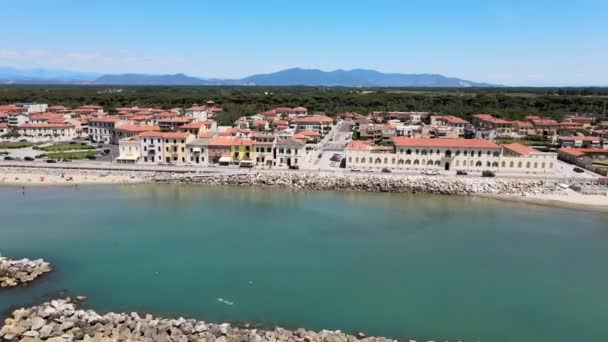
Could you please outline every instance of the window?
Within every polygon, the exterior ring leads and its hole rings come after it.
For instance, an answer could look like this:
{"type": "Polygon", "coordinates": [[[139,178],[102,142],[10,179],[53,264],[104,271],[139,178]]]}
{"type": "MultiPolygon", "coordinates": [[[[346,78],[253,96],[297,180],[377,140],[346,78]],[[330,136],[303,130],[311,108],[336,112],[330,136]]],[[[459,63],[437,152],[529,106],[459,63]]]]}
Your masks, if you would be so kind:
{"type": "Polygon", "coordinates": [[[520,162],[522,161],[518,162],[518,168],[522,168],[522,162],[520,162]]]}
{"type": "Polygon", "coordinates": [[[380,158],[376,158],[375,163],[376,164],[380,164],[381,163],[381,159],[380,158]]]}
{"type": "Polygon", "coordinates": [[[510,168],[513,168],[514,167],[514,163],[512,160],[509,165],[510,168]]]}
{"type": "Polygon", "coordinates": [[[545,167],[545,162],[542,162],[541,167],[542,168],[544,169],[545,167]]]}
{"type": "Polygon", "coordinates": [[[481,157],[482,153],[482,151],[478,151],[478,157],[481,157]]]}
{"type": "Polygon", "coordinates": [[[433,161],[432,160],[428,160],[427,165],[433,165],[433,161]]]}
{"type": "Polygon", "coordinates": [[[481,161],[477,161],[475,165],[477,167],[481,167],[482,166],[482,162],[481,161]]]}
{"type": "Polygon", "coordinates": [[[359,163],[359,159],[357,156],[355,159],[355,163],[359,163]]]}
{"type": "Polygon", "coordinates": [[[413,162],[414,165],[419,165],[420,163],[418,159],[414,160],[414,164],[413,162]]]}
{"type": "Polygon", "coordinates": [[[366,162],[366,158],[364,157],[362,158],[361,159],[361,163],[365,163],[366,162]]]}
{"type": "Polygon", "coordinates": [[[411,160],[407,159],[405,162],[405,165],[411,165],[411,160]]]}
{"type": "Polygon", "coordinates": [[[533,166],[534,168],[538,168],[538,163],[536,162],[534,162],[533,166]]]}
{"type": "Polygon", "coordinates": [[[527,162],[526,164],[526,168],[530,168],[530,162],[527,162]]]}
{"type": "Polygon", "coordinates": [[[493,162],[492,165],[492,167],[498,167],[498,162],[493,162]]]}
{"type": "Polygon", "coordinates": [[[353,162],[352,161],[352,157],[349,157],[348,160],[349,163],[353,162]]]}
{"type": "Polygon", "coordinates": [[[392,164],[395,164],[396,160],[396,158],[392,158],[392,164]]]}
{"type": "Polygon", "coordinates": [[[502,167],[504,168],[506,166],[506,162],[504,161],[502,161],[501,166],[502,167]]]}
{"type": "Polygon", "coordinates": [[[387,164],[388,164],[388,158],[385,157],[384,159],[384,163],[387,164]]]}
{"type": "Polygon", "coordinates": [[[409,148],[406,152],[407,155],[411,155],[412,152],[409,148]]]}
{"type": "Polygon", "coordinates": [[[467,156],[468,155],[468,151],[466,150],[463,152],[464,156],[467,156]]]}

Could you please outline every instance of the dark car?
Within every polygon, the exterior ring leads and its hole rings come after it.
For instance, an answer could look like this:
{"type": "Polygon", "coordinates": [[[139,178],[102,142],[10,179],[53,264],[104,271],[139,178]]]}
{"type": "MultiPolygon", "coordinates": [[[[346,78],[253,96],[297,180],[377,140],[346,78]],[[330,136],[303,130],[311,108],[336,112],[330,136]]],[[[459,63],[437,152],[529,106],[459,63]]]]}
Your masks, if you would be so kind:
{"type": "Polygon", "coordinates": [[[5,155],[4,160],[11,161],[15,159],[15,158],[10,156],[6,156],[5,155]]]}
{"type": "Polygon", "coordinates": [[[103,152],[104,155],[106,155],[110,154],[111,150],[109,149],[104,149],[103,152]]]}
{"type": "Polygon", "coordinates": [[[576,168],[573,168],[573,171],[577,173],[584,173],[584,170],[578,167],[574,167],[576,168]]]}
{"type": "Polygon", "coordinates": [[[321,152],[318,156],[318,158],[322,158],[322,154],[321,152]]]}
{"type": "Polygon", "coordinates": [[[297,165],[291,165],[290,164],[289,169],[296,170],[300,169],[299,168],[299,166],[297,165]]]}
{"type": "Polygon", "coordinates": [[[391,173],[391,170],[387,168],[383,168],[381,171],[381,172],[386,173],[391,173]]]}
{"type": "Polygon", "coordinates": [[[495,173],[492,171],[490,171],[486,170],[482,172],[482,177],[495,177],[495,173]]]}
{"type": "Polygon", "coordinates": [[[105,146],[103,144],[99,144],[98,143],[97,148],[102,148],[105,146]]]}
{"type": "Polygon", "coordinates": [[[47,159],[46,162],[49,163],[57,163],[57,160],[53,159],[47,159]]]}
{"type": "Polygon", "coordinates": [[[32,161],[36,160],[32,157],[26,156],[28,157],[24,157],[23,160],[26,161],[32,161]]]}
{"type": "Polygon", "coordinates": [[[96,160],[97,158],[96,156],[92,155],[85,157],[90,160],[96,160]]]}
{"type": "Polygon", "coordinates": [[[460,170],[456,172],[456,175],[467,175],[469,174],[465,171],[460,170]]]}

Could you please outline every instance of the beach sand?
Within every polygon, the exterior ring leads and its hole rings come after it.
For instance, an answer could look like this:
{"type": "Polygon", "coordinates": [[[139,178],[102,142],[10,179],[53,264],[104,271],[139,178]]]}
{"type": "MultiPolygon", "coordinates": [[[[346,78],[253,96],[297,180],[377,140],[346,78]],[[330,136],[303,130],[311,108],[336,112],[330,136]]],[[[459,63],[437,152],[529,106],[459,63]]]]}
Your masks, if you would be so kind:
{"type": "Polygon", "coordinates": [[[141,183],[150,182],[153,173],[147,172],[110,171],[92,170],[42,169],[5,168],[0,168],[0,185],[23,186],[67,185],[74,184],[114,184],[141,183]]]}
{"type": "Polygon", "coordinates": [[[595,211],[608,212],[608,195],[584,195],[570,189],[568,189],[559,194],[530,194],[525,196],[517,195],[483,195],[481,196],[494,198],[499,200],[503,200],[521,203],[573,209],[595,211]]]}

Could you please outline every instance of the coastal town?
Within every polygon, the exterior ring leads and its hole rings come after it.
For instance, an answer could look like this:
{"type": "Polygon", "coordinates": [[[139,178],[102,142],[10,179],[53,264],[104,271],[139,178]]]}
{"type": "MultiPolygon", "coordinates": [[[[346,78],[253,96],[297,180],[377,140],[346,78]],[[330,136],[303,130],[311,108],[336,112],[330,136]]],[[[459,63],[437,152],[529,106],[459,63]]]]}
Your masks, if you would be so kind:
{"type": "Polygon", "coordinates": [[[366,115],[355,113],[340,113],[334,116],[300,107],[279,107],[239,118],[230,126],[220,126],[213,118],[224,109],[210,99],[203,105],[169,109],[131,107],[106,109],[98,105],[83,105],[76,108],[34,103],[19,103],[0,106],[0,150],[5,161],[23,161],[52,163],[79,160],[125,164],[207,168],[211,167],[330,171],[423,173],[427,174],[505,176],[511,175],[557,177],[605,177],[608,172],[608,121],[598,116],[569,115],[562,122],[530,115],[523,120],[507,121],[489,114],[475,114],[470,121],[460,117],[427,112],[373,112],[366,115]]]}

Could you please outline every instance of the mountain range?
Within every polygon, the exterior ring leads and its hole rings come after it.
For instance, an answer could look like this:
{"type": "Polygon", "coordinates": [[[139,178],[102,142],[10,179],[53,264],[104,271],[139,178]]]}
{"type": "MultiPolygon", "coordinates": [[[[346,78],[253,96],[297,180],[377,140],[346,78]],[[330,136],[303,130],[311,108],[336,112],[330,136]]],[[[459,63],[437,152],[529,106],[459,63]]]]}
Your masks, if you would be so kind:
{"type": "Polygon", "coordinates": [[[9,67],[0,67],[0,83],[9,84],[81,84],[104,85],[186,85],[190,86],[205,85],[238,85],[261,86],[333,86],[356,87],[494,87],[500,85],[470,81],[438,74],[414,74],[384,73],[372,70],[360,69],[325,71],[314,69],[293,68],[266,74],[258,74],[239,79],[208,79],[189,76],[181,73],[162,75],[128,73],[124,74],[102,74],[91,72],[77,72],[64,70],[44,69],[20,69],[9,67]]]}

